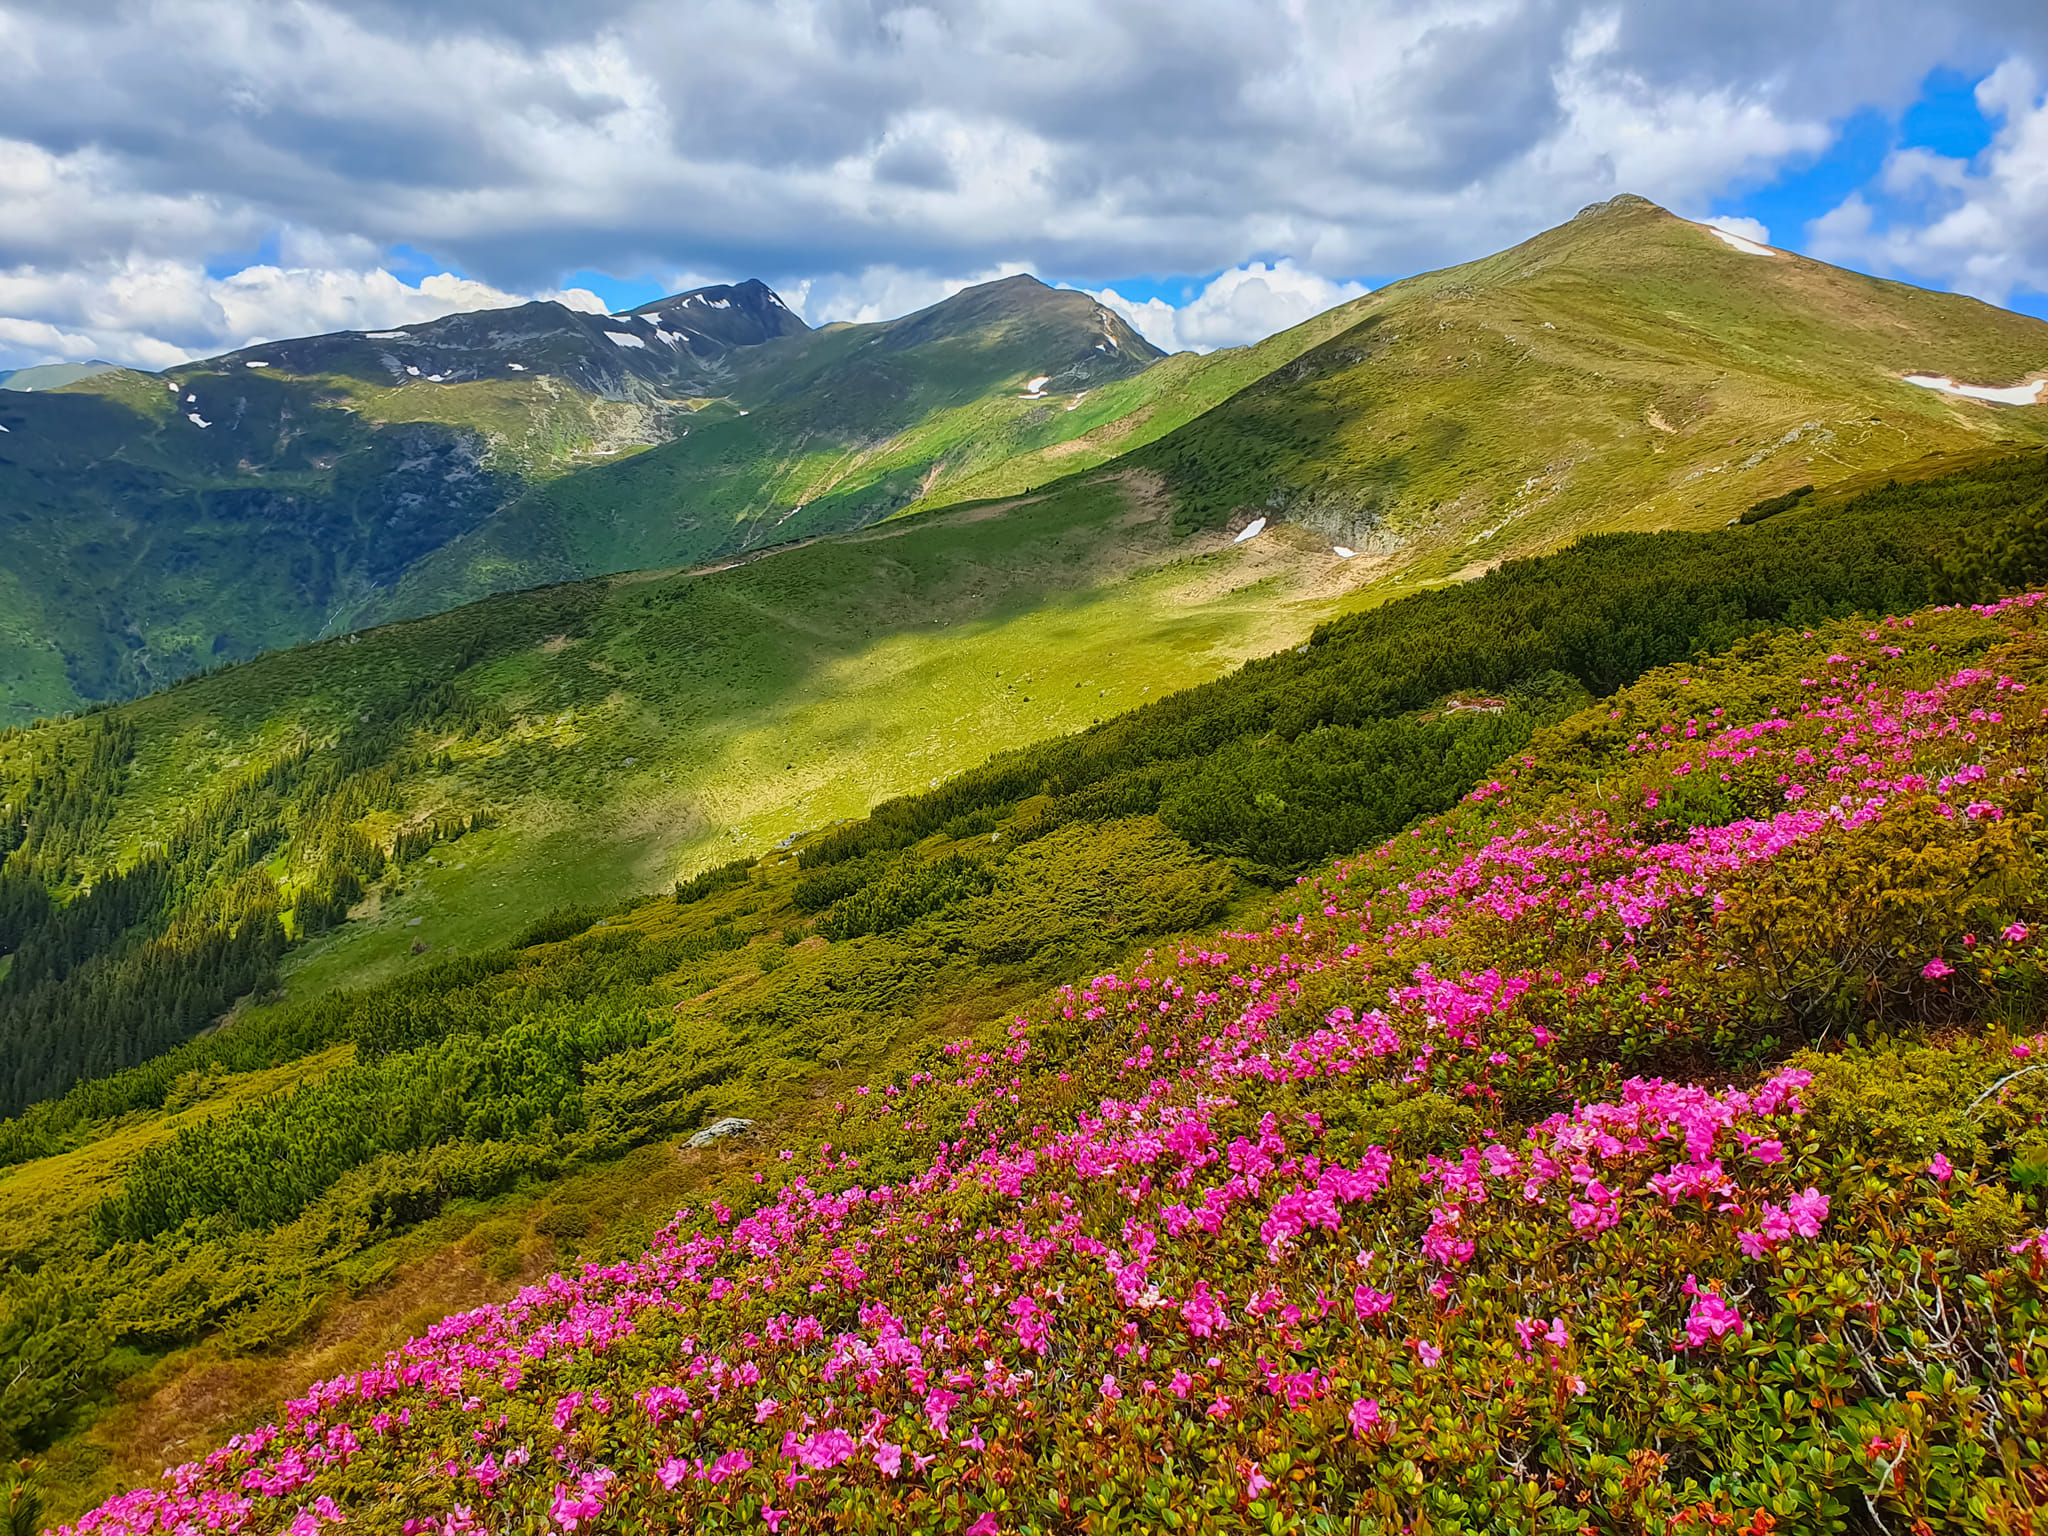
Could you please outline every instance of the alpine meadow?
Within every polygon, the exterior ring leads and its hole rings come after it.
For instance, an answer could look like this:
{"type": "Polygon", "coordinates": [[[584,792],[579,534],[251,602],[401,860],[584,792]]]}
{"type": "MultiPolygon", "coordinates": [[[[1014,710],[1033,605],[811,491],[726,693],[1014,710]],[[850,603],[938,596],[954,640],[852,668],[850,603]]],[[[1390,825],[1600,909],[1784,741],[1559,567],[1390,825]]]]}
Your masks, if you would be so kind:
{"type": "Polygon", "coordinates": [[[246,346],[173,364],[49,362],[0,378],[0,1451],[12,1535],[713,1533],[2048,1534],[2048,323],[1968,296],[1850,271],[1621,193],[1492,256],[1389,282],[1233,345],[1170,349],[1152,306],[993,265],[895,319],[750,277],[594,311],[562,296],[246,346]]]}

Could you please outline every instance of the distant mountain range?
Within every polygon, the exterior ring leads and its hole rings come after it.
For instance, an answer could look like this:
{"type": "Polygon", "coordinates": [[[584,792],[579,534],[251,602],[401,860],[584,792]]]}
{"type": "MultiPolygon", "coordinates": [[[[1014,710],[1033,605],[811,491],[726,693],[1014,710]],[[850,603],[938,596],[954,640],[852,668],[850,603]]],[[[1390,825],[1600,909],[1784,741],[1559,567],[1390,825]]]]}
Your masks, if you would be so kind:
{"type": "Polygon", "coordinates": [[[268,343],[154,376],[113,369],[0,401],[0,722],[131,696],[224,660],[516,590],[609,573],[714,564],[922,508],[1026,490],[1106,466],[1159,477],[1182,532],[1282,518],[1362,558],[1382,584],[1447,580],[1597,528],[1717,524],[1778,490],[1926,455],[2048,440],[2048,410],[2018,402],[2048,367],[2048,325],[1967,299],[1884,282],[1743,242],[1623,196],[1497,256],[1391,285],[1254,348],[1169,359],[1087,295],[1012,276],[887,323],[809,327],[759,281],[700,289],[606,317],[543,302],[398,328],[268,343]],[[1924,386],[1936,380],[2006,392],[1991,400],[1924,386]]]}
{"type": "Polygon", "coordinates": [[[996,415],[1042,418],[1042,437],[1079,434],[1095,421],[1048,405],[1142,372],[1163,355],[1094,300],[1020,277],[973,289],[896,322],[810,328],[761,282],[703,288],[609,317],[543,302],[401,328],[268,343],[155,375],[108,369],[0,399],[0,718],[19,718],[141,692],[206,666],[399,614],[432,611],[488,592],[636,566],[708,560],[766,542],[861,525],[902,508],[975,459],[954,450],[996,415]]]}

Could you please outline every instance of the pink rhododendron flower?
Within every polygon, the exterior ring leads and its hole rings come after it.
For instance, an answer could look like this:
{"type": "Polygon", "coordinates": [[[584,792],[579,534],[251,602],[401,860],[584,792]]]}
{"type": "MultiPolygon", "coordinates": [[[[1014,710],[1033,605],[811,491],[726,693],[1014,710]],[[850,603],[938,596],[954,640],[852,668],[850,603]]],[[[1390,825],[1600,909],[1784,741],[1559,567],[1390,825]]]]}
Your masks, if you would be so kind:
{"type": "Polygon", "coordinates": [[[1392,1295],[1380,1291],[1368,1284],[1360,1284],[1354,1288],[1353,1299],[1356,1316],[1361,1322],[1384,1314],[1391,1309],[1394,1299],[1392,1295]]]}
{"type": "Polygon", "coordinates": [[[1441,1362],[1443,1355],[1441,1348],[1426,1340],[1416,1340],[1414,1346],[1415,1352],[1422,1364],[1428,1368],[1434,1368],[1441,1362]]]}
{"type": "Polygon", "coordinates": [[[1924,978],[1931,979],[1939,979],[1944,978],[1952,974],[1953,968],[1942,959],[1938,957],[1929,961],[1923,968],[1921,973],[1924,978]]]}
{"type": "Polygon", "coordinates": [[[848,1460],[855,1452],[855,1441],[842,1429],[829,1429],[806,1439],[798,1439],[793,1432],[785,1436],[782,1452],[810,1470],[827,1470],[848,1460]]]}
{"type": "Polygon", "coordinates": [[[1950,1181],[1954,1173],[1954,1166],[1945,1154],[1937,1153],[1928,1166],[1928,1173],[1939,1182],[1945,1184],[1950,1181]]]}
{"type": "Polygon", "coordinates": [[[752,1457],[746,1450],[734,1450],[718,1457],[704,1475],[705,1480],[715,1485],[750,1470],[754,1465],[752,1457]]]}
{"type": "Polygon", "coordinates": [[[594,1518],[602,1512],[602,1500],[580,1488],[571,1489],[568,1485],[557,1483],[550,1508],[550,1517],[565,1529],[572,1531],[584,1520],[594,1518]]]}
{"type": "Polygon", "coordinates": [[[2003,937],[2007,942],[2016,944],[2023,943],[2028,939],[2030,931],[2027,925],[2022,922],[2014,922],[2006,927],[2003,931],[2003,937]]]}
{"type": "Polygon", "coordinates": [[[903,1449],[899,1444],[883,1441],[874,1452],[873,1461],[876,1467],[889,1477],[895,1478],[900,1475],[903,1453],[903,1449]]]}
{"type": "Polygon", "coordinates": [[[1190,1333],[1199,1338],[1207,1338],[1229,1327],[1225,1304],[1227,1298],[1218,1293],[1212,1293],[1205,1281],[1198,1281],[1193,1294],[1178,1310],[1190,1333]]]}
{"type": "Polygon", "coordinates": [[[1383,1428],[1384,1420],[1378,1400],[1371,1398],[1361,1398],[1354,1401],[1348,1415],[1349,1423],[1355,1435],[1362,1437],[1379,1432],[1383,1428]]]}
{"type": "Polygon", "coordinates": [[[1247,1492],[1249,1497],[1256,1499],[1275,1485],[1264,1475],[1261,1467],[1255,1464],[1251,1467],[1247,1480],[1247,1492]]]}
{"type": "Polygon", "coordinates": [[[1685,1341],[1679,1348],[1692,1348],[1724,1337],[1730,1333],[1746,1332],[1746,1325],[1735,1307],[1716,1292],[1700,1290],[1695,1277],[1688,1274],[1685,1293],[1695,1298],[1686,1322],[1685,1341]]]}

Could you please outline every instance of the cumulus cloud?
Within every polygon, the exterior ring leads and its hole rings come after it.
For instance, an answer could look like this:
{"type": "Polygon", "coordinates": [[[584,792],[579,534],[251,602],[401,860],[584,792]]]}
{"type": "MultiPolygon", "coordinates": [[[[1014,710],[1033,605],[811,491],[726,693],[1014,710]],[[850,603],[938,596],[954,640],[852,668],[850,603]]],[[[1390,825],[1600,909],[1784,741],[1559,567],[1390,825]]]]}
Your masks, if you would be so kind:
{"type": "Polygon", "coordinates": [[[1362,297],[1370,291],[1358,281],[1336,282],[1299,269],[1291,259],[1284,258],[1270,266],[1258,261],[1221,273],[1188,302],[1176,307],[1157,297],[1140,302],[1128,299],[1112,288],[1090,291],[1093,297],[1122,316],[1149,341],[1169,352],[1188,350],[1202,352],[1254,342],[1291,327],[1337,305],[1362,297]]]}
{"type": "Polygon", "coordinates": [[[134,260],[60,272],[24,267],[0,273],[0,349],[27,363],[97,358],[153,370],[272,339],[342,330],[381,329],[438,318],[449,313],[522,303],[533,297],[550,298],[589,312],[603,313],[604,303],[586,290],[559,290],[524,296],[442,272],[409,284],[388,271],[254,265],[218,279],[191,262],[134,260]]]}
{"type": "Polygon", "coordinates": [[[867,323],[898,317],[933,305],[969,287],[1031,270],[1024,262],[1001,262],[970,275],[943,276],[880,264],[852,274],[837,274],[797,280],[778,289],[785,302],[808,323],[815,326],[840,321],[867,323]]]}
{"type": "Polygon", "coordinates": [[[1993,303],[2004,303],[2021,287],[2048,294],[2048,124],[2048,90],[2031,62],[2013,57],[1987,76],[1975,90],[1980,112],[1999,125],[1990,144],[1973,159],[1946,156],[1912,147],[1891,153],[1873,190],[1853,194],[1808,227],[1809,250],[1823,259],[1873,270],[1935,280],[1993,303]]]}
{"type": "Polygon", "coordinates": [[[1699,222],[1761,245],[1770,245],[1770,231],[1767,225],[1753,217],[1717,215],[1708,217],[1699,222]]]}
{"type": "MultiPolygon", "coordinates": [[[[1633,190],[1690,213],[1826,148],[1841,116],[1865,104],[1896,112],[1936,63],[1987,71],[2006,54],[2048,61],[2048,11],[2035,0],[1723,0],[1711,7],[1614,5],[1611,0],[938,0],[600,0],[570,8],[520,0],[126,0],[120,5],[0,5],[0,273],[76,279],[175,264],[189,273],[292,233],[309,255],[280,255],[275,315],[337,313],[347,290],[375,306],[375,275],[405,245],[506,294],[539,293],[580,267],[624,275],[676,269],[768,279],[826,319],[877,313],[1014,264],[1108,287],[1129,272],[1227,272],[1276,255],[1322,280],[1414,272],[1505,246],[1616,192],[1633,190]]],[[[1982,240],[2014,239],[1974,280],[1992,285],[2028,263],[2022,111],[2011,103],[2006,159],[1963,168],[1987,217],[1982,240]]],[[[164,330],[145,318],[113,334],[137,351],[215,344],[236,326],[193,318],[232,299],[190,278],[164,330]]],[[[1216,346],[1259,296],[1229,290],[1207,312],[1174,318],[1176,341],[1216,346]]],[[[74,319],[74,309],[0,308],[54,347],[103,333],[74,319]]],[[[1281,314],[1289,292],[1278,261],[1259,276],[1281,314]]],[[[1922,242],[1930,258],[1965,238],[1960,227],[1922,242]]],[[[1949,167],[1898,170],[1936,189],[1949,167]]]]}

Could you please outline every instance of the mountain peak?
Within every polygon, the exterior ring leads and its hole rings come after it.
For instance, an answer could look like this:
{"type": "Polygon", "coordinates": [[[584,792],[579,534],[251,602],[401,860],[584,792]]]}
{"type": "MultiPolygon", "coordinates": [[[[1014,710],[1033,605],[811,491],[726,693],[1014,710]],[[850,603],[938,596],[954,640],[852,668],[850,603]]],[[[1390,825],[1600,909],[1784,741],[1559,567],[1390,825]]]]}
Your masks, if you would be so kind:
{"type": "Polygon", "coordinates": [[[1672,217],[1668,210],[1648,199],[1632,193],[1619,193],[1607,200],[1588,204],[1574,215],[1574,221],[1613,215],[1651,213],[1672,217]]]}
{"type": "Polygon", "coordinates": [[[756,344],[781,336],[805,333],[811,329],[766,283],[752,277],[736,284],[709,285],[641,305],[613,318],[649,321],[689,339],[692,343],[709,342],[720,350],[756,344]]]}

